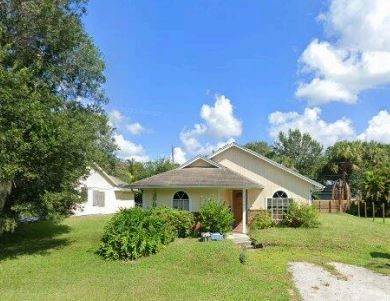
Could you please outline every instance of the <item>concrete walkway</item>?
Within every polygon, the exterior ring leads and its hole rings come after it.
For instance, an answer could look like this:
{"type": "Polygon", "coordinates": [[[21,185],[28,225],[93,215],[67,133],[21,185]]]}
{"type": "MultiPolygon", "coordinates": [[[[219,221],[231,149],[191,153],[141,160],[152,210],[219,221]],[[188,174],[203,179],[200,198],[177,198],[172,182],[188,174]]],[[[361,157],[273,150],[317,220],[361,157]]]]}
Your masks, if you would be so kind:
{"type": "Polygon", "coordinates": [[[304,301],[382,301],[390,301],[390,277],[375,273],[364,268],[335,262],[330,264],[341,274],[337,276],[333,275],[319,266],[306,262],[295,262],[289,264],[289,271],[292,273],[294,281],[304,301]]]}
{"type": "Polygon", "coordinates": [[[236,244],[246,248],[250,248],[252,247],[250,239],[248,235],[246,234],[240,233],[236,233],[234,232],[228,236],[227,235],[227,239],[231,239],[236,244]]]}

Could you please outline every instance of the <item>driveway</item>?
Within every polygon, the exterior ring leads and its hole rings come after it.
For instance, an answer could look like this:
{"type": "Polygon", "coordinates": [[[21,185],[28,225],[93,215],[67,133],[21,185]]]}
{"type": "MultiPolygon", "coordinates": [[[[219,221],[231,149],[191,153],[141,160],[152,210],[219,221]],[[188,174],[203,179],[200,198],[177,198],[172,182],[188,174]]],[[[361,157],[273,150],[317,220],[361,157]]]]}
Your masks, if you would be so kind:
{"type": "Polygon", "coordinates": [[[304,301],[314,301],[318,300],[323,301],[367,301],[390,301],[390,277],[378,274],[364,268],[335,262],[331,263],[340,275],[333,275],[321,267],[307,262],[295,262],[289,264],[289,269],[293,276],[294,281],[304,301]]]}

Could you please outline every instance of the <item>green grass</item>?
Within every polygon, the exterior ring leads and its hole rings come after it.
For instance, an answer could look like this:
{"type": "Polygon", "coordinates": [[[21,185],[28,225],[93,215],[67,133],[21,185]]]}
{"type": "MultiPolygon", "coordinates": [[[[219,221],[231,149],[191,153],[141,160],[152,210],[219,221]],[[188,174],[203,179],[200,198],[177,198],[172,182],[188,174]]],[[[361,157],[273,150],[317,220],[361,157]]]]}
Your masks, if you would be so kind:
{"type": "Polygon", "coordinates": [[[7,300],[215,300],[286,300],[298,298],[287,269],[287,262],[294,260],[303,260],[323,264],[333,260],[360,265],[390,275],[390,220],[384,225],[379,219],[374,223],[369,220],[359,219],[349,215],[321,215],[322,226],[317,229],[298,229],[276,228],[258,231],[254,235],[265,244],[265,248],[247,252],[248,264],[242,265],[239,261],[240,249],[230,241],[201,243],[194,239],[178,239],[158,254],[132,262],[112,262],[102,260],[95,252],[105,223],[109,217],[96,217],[70,218],[58,225],[47,222],[21,226],[13,235],[0,238],[0,300],[7,300]]]}
{"type": "Polygon", "coordinates": [[[273,228],[256,231],[251,235],[266,246],[263,251],[258,253],[259,260],[269,260],[275,262],[281,262],[284,267],[290,261],[307,261],[322,265],[326,267],[329,262],[334,261],[338,261],[365,267],[384,274],[390,274],[390,219],[387,219],[384,225],[382,219],[376,219],[374,223],[371,218],[360,218],[345,214],[324,214],[320,216],[321,226],[315,229],[273,228]]]}

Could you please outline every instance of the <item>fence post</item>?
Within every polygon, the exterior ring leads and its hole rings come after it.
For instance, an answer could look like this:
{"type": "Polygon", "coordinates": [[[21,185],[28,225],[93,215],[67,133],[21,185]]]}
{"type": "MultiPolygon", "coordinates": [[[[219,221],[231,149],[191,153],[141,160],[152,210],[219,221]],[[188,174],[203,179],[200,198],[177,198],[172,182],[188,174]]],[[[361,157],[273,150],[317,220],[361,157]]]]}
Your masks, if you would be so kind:
{"type": "Polygon", "coordinates": [[[372,218],[373,216],[373,221],[375,221],[375,205],[373,201],[372,204],[372,216],[373,214],[372,218]]]}
{"type": "Polygon", "coordinates": [[[385,204],[383,201],[382,205],[382,209],[383,223],[385,223],[385,204]]]}
{"type": "Polygon", "coordinates": [[[358,216],[360,219],[360,199],[358,202],[358,216]]]}
{"type": "Polygon", "coordinates": [[[365,214],[365,218],[367,218],[367,206],[366,202],[364,202],[365,214]]]}

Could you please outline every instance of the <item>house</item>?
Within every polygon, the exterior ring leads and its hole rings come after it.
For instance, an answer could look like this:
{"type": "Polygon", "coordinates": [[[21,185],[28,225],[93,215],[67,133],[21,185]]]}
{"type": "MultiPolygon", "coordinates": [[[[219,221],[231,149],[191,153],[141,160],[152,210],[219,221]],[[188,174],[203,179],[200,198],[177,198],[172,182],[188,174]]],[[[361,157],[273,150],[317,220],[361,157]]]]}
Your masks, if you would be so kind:
{"type": "Polygon", "coordinates": [[[323,185],[253,151],[243,147],[235,143],[231,143],[221,148],[207,157],[198,156],[188,161],[176,169],[169,171],[132,183],[129,187],[143,190],[143,207],[151,207],[154,198],[159,206],[166,206],[195,212],[199,210],[205,199],[211,197],[229,204],[235,219],[235,231],[246,233],[248,221],[258,210],[270,210],[275,221],[283,218],[283,214],[292,200],[297,202],[310,203],[312,193],[323,189],[323,185]]]}
{"type": "Polygon", "coordinates": [[[116,213],[121,208],[130,208],[135,207],[134,194],[130,188],[128,188],[128,184],[119,179],[107,174],[104,170],[97,165],[95,165],[90,168],[87,176],[83,177],[80,181],[80,185],[79,187],[85,197],[85,202],[81,203],[74,213],[77,216],[83,215],[104,214],[116,213]]]}

